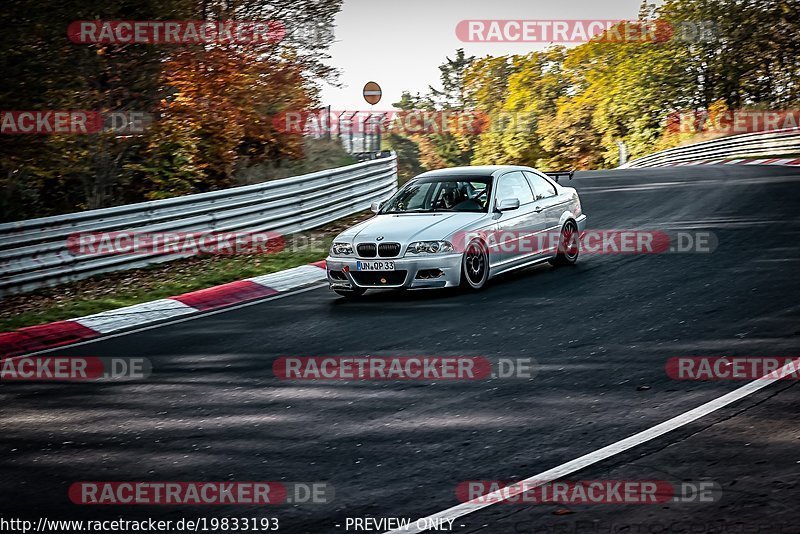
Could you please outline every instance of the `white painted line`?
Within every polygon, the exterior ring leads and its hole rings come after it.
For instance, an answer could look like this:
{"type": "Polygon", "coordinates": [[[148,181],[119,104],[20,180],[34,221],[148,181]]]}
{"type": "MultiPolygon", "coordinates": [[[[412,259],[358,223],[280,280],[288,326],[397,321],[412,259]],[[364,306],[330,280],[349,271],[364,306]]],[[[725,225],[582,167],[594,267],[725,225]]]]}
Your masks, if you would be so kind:
{"type": "Polygon", "coordinates": [[[772,164],[775,165],[784,165],[790,162],[794,161],[794,158],[787,158],[789,159],[783,158],[785,159],[779,159],[773,162],[772,164]]]}
{"type": "Polygon", "coordinates": [[[745,165],[756,165],[763,164],[768,159],[754,159],[756,160],[751,160],[745,163],[745,165]]]}
{"type": "Polygon", "coordinates": [[[327,275],[325,270],[313,265],[305,265],[274,273],[247,279],[248,280],[274,289],[280,292],[295,288],[310,283],[325,280],[327,275]]]}
{"type": "Polygon", "coordinates": [[[530,489],[546,484],[628,450],[690,423],[764,388],[779,379],[780,375],[796,368],[796,360],[790,360],[779,370],[769,374],[773,377],[763,376],[731,392],[639,433],[553,468],[513,484],[482,497],[480,502],[471,502],[463,503],[445,510],[410,523],[408,529],[395,529],[384,534],[410,534],[422,532],[429,529],[417,527],[417,521],[421,524],[439,524],[436,522],[454,520],[507,499],[519,493],[521,488],[530,489]]]}
{"type": "Polygon", "coordinates": [[[84,326],[103,334],[109,333],[136,326],[191,313],[197,313],[196,309],[176,300],[168,299],[161,299],[112,310],[74,319],[72,320],[84,326]]]}
{"type": "Polygon", "coordinates": [[[743,161],[747,161],[744,159],[733,159],[725,162],[724,164],[729,165],[733,164],[737,164],[743,161]]]}

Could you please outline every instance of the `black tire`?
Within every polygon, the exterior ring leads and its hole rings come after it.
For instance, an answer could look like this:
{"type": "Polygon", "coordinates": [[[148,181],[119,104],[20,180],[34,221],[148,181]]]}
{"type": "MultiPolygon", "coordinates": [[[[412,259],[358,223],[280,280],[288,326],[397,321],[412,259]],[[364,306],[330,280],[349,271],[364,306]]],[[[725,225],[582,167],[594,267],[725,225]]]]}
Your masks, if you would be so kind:
{"type": "Polygon", "coordinates": [[[563,266],[574,265],[577,261],[580,250],[580,237],[576,223],[572,220],[567,220],[561,230],[557,254],[553,259],[549,260],[552,265],[557,266],[563,266]]]}
{"type": "Polygon", "coordinates": [[[461,288],[472,291],[477,291],[483,288],[488,280],[489,266],[487,249],[483,242],[477,239],[472,241],[467,245],[462,258],[461,288]]]}
{"type": "Polygon", "coordinates": [[[334,289],[334,292],[343,297],[350,300],[354,300],[362,296],[367,290],[363,288],[356,287],[353,289],[348,290],[338,289],[334,289]]]}

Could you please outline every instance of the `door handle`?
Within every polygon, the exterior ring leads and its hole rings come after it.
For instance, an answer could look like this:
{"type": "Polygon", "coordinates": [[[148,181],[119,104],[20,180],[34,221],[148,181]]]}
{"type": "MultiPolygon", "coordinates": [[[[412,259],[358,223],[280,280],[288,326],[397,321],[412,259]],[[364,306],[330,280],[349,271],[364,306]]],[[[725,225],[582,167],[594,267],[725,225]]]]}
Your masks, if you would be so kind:
{"type": "Polygon", "coordinates": [[[534,210],[536,213],[540,213],[545,208],[538,206],[537,205],[534,209],[534,210]]]}

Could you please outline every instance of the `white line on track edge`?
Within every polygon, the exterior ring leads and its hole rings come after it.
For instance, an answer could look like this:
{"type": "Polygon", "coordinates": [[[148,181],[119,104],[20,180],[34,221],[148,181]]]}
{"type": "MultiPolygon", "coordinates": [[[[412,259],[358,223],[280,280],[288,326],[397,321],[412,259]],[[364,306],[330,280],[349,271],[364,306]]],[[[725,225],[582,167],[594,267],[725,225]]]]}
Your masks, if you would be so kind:
{"type": "Polygon", "coordinates": [[[290,296],[325,287],[326,283],[316,283],[312,285],[275,294],[251,301],[215,310],[208,311],[181,317],[175,319],[144,326],[107,335],[103,335],[82,341],[29,353],[10,357],[5,359],[17,359],[65,350],[65,349],[77,346],[100,342],[110,339],[185,322],[228,312],[239,309],[290,296]]]}
{"type": "Polygon", "coordinates": [[[412,534],[426,531],[428,528],[418,528],[417,523],[434,524],[438,521],[453,520],[500,502],[520,493],[520,487],[531,489],[553,481],[606,459],[677,429],[750,395],[779,380],[779,375],[796,362],[793,358],[779,370],[774,372],[775,376],[767,379],[768,375],[752,381],[737,389],[691,410],[629,437],[543,472],[481,497],[482,502],[466,502],[411,522],[408,527],[388,531],[383,534],[412,534]]]}

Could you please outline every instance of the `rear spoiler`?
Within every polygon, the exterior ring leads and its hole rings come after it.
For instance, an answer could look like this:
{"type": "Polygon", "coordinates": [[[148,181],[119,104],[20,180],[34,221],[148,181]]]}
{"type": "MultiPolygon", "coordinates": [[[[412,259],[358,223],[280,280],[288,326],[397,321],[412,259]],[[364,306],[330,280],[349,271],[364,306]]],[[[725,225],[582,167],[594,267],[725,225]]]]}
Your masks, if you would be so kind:
{"type": "Polygon", "coordinates": [[[569,171],[559,171],[545,172],[544,174],[553,178],[557,182],[559,181],[559,177],[564,176],[568,176],[570,180],[572,179],[575,171],[571,170],[569,171]]]}

